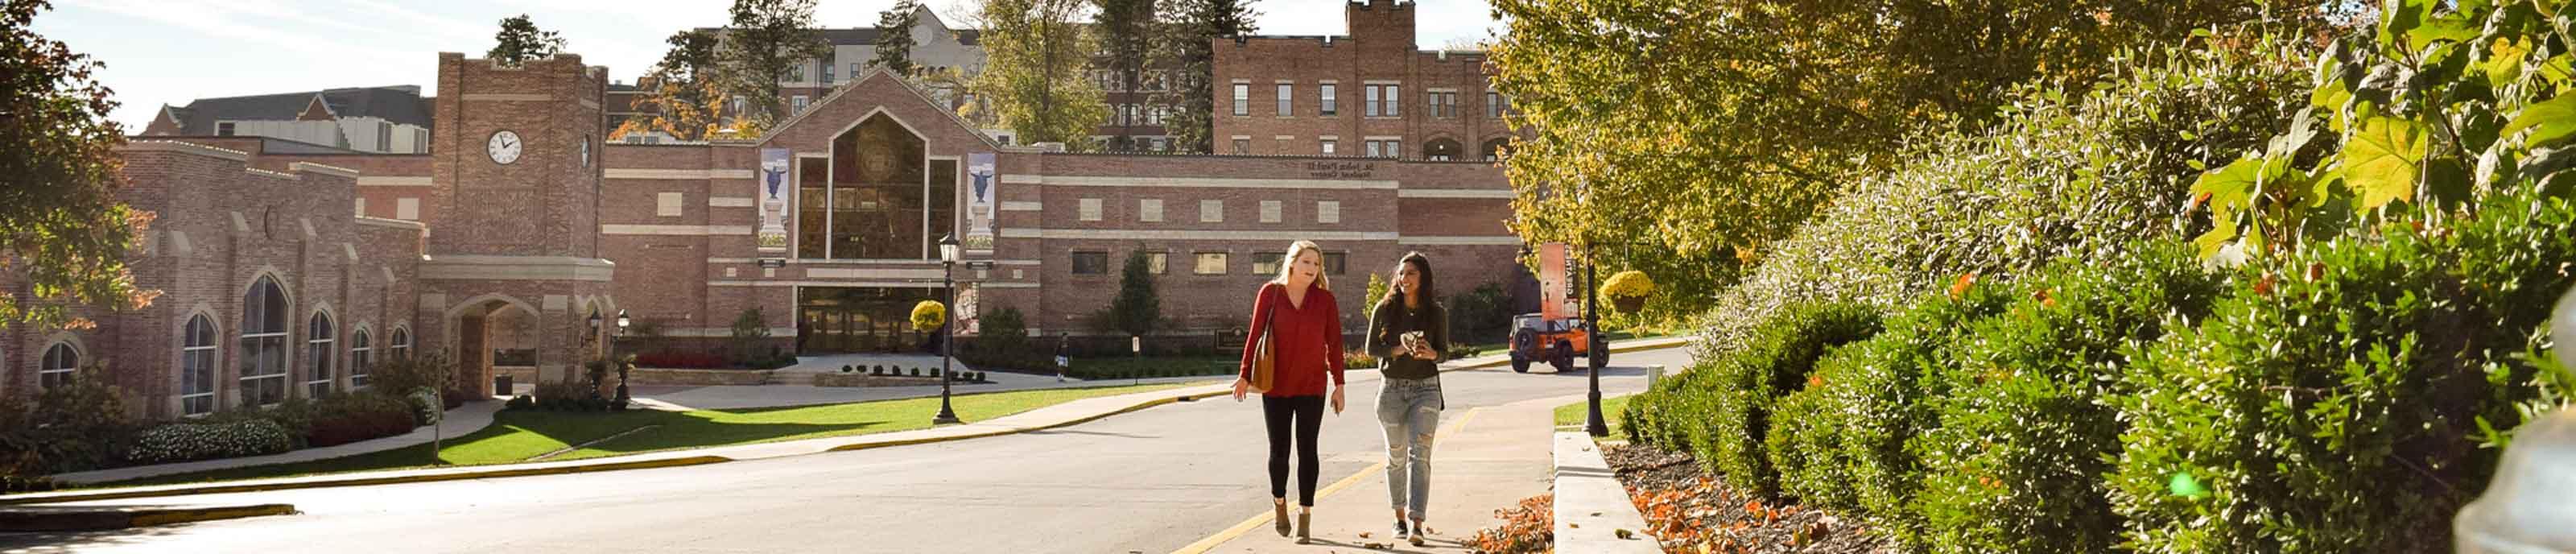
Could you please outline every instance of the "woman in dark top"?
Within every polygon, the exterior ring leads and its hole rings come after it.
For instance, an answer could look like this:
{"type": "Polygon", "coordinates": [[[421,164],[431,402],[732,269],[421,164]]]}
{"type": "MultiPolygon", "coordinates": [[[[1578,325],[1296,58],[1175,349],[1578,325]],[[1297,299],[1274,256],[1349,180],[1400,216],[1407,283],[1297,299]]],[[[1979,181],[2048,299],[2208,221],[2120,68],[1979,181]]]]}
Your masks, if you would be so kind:
{"type": "Polygon", "coordinates": [[[1386,470],[1391,504],[1396,515],[1395,537],[1416,546],[1424,545],[1423,528],[1430,479],[1428,473],[1435,432],[1445,403],[1438,377],[1438,364],[1449,345],[1446,312],[1437,302],[1434,276],[1426,257],[1417,252],[1406,254],[1395,268],[1387,296],[1374,304],[1364,349],[1382,360],[1384,380],[1378,401],[1377,416],[1384,428],[1387,450],[1386,470]]]}
{"type": "MultiPolygon", "coordinates": [[[[1286,486],[1293,427],[1300,491],[1296,532],[1298,544],[1309,543],[1311,514],[1320,466],[1317,441],[1323,409],[1328,406],[1338,414],[1344,407],[1342,336],[1337,304],[1321,271],[1320,247],[1310,241],[1296,241],[1287,252],[1278,277],[1262,286],[1257,296],[1248,336],[1256,339],[1270,332],[1274,374],[1271,386],[1261,392],[1269,447],[1268,467],[1274,500],[1275,529],[1283,536],[1290,535],[1286,504],[1286,486]]],[[[1248,340],[1232,395],[1242,401],[1250,389],[1254,350],[1248,340]]]]}

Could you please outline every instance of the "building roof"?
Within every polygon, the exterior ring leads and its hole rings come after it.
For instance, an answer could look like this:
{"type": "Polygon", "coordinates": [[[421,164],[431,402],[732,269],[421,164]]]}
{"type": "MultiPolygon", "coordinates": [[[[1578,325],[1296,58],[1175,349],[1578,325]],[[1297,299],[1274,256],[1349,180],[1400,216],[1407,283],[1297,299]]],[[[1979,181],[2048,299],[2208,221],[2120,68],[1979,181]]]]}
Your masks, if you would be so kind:
{"type": "Polygon", "coordinates": [[[181,123],[183,132],[189,134],[212,134],[218,121],[269,120],[296,120],[318,96],[335,117],[379,117],[394,123],[427,127],[431,125],[430,99],[420,96],[420,88],[414,84],[376,87],[331,89],[315,91],[247,96],[197,99],[182,107],[171,107],[168,112],[181,123]]]}

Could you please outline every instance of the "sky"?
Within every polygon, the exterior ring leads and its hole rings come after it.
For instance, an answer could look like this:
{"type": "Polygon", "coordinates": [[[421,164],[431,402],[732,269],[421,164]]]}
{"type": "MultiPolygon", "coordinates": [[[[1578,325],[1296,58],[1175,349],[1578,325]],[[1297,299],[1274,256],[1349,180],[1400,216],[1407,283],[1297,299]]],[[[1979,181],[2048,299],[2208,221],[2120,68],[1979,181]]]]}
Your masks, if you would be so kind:
{"type": "MultiPolygon", "coordinates": [[[[483,0],[55,0],[53,9],[34,18],[34,31],[106,64],[97,75],[122,104],[111,117],[137,133],[163,104],[184,105],[192,99],[318,90],[326,88],[411,84],[435,95],[436,53],[450,50],[478,57],[492,46],[498,20],[525,12],[540,28],[558,31],[587,64],[607,66],[612,79],[628,83],[663,55],[665,37],[680,29],[721,25],[726,19],[728,0],[553,0],[546,2],[483,0]]],[[[1428,49],[1485,38],[1494,31],[1487,0],[1416,0],[1418,46],[1428,49]]],[[[1339,0],[1256,0],[1258,31],[1264,34],[1346,34],[1339,0]]],[[[833,28],[870,26],[894,0],[824,0],[818,10],[818,24],[833,28]]],[[[962,26],[954,15],[972,0],[927,0],[951,27],[962,26]]]]}

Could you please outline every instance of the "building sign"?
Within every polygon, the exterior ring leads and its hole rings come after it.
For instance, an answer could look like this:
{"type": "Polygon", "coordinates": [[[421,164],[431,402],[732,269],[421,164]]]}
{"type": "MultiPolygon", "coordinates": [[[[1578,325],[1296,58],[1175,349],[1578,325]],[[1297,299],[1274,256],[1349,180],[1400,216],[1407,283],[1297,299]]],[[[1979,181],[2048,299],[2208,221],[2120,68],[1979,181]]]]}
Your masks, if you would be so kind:
{"type": "Polygon", "coordinates": [[[755,178],[759,190],[760,223],[757,230],[757,250],[764,253],[784,253],[788,250],[789,240],[785,224],[789,209],[785,185],[790,162],[790,150],[783,148],[764,148],[761,152],[761,170],[755,178]]]}
{"type": "Polygon", "coordinates": [[[968,153],[967,162],[967,174],[970,180],[968,211],[969,229],[962,244],[965,250],[972,252],[988,253],[993,250],[998,189],[995,154],[990,152],[968,153]]]}
{"type": "Polygon", "coordinates": [[[1542,300],[1541,312],[1543,319],[1554,320],[1570,317],[1577,313],[1572,306],[1574,301],[1570,293],[1570,262],[1566,243],[1551,242],[1542,244],[1539,249],[1539,263],[1542,300]]]}
{"type": "Polygon", "coordinates": [[[960,333],[970,335],[980,335],[980,321],[978,317],[979,293],[980,287],[971,283],[958,283],[959,288],[956,292],[956,310],[955,314],[957,329],[960,333]]]}
{"type": "Polygon", "coordinates": [[[1304,164],[1309,177],[1317,179],[1368,179],[1373,175],[1374,163],[1357,161],[1315,161],[1304,164]]]}

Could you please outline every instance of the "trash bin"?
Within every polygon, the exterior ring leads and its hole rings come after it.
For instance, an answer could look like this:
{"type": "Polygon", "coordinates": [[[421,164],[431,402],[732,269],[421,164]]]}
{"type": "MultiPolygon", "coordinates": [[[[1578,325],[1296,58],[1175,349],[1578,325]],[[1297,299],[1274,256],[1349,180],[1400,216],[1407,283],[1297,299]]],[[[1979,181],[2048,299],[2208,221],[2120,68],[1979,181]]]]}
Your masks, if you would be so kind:
{"type": "Polygon", "coordinates": [[[496,395],[506,397],[515,396],[512,376],[505,374],[500,374],[495,376],[494,381],[494,390],[496,395]]]}

